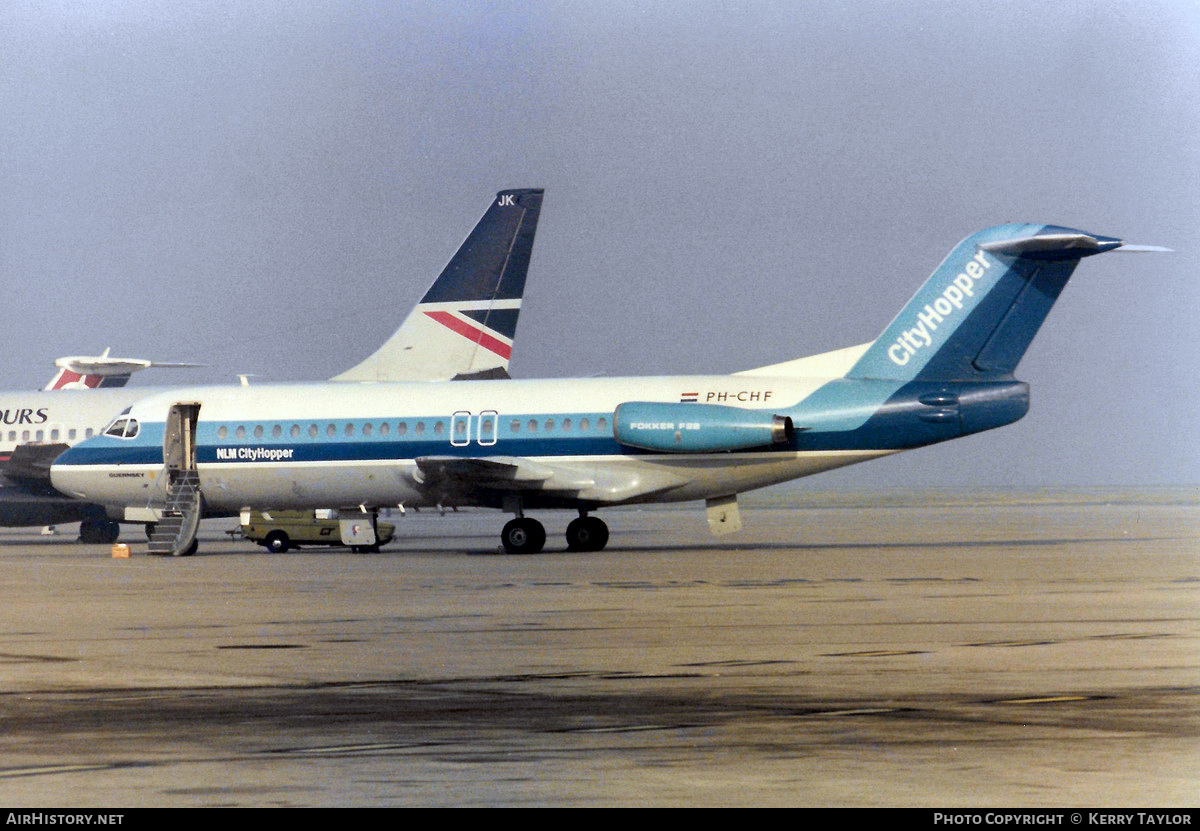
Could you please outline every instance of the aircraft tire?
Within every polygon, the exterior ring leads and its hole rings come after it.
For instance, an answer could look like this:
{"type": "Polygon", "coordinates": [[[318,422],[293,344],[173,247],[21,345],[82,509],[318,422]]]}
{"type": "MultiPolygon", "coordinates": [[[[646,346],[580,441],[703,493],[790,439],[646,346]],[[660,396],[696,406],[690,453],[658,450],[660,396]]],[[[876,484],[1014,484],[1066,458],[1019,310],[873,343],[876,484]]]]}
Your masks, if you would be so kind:
{"type": "Polygon", "coordinates": [[[80,541],[84,543],[110,544],[116,542],[119,537],[120,531],[119,523],[111,520],[97,519],[88,519],[80,523],[80,541]]]}
{"type": "Polygon", "coordinates": [[[502,544],[506,552],[510,554],[531,554],[538,553],[543,549],[546,537],[544,526],[536,520],[526,517],[511,520],[505,524],[501,534],[502,544]]]}
{"type": "Polygon", "coordinates": [[[607,543],[609,537],[609,533],[606,523],[596,517],[580,517],[569,523],[566,532],[568,547],[569,551],[598,551],[603,549],[607,543]]]}
{"type": "Polygon", "coordinates": [[[290,541],[286,533],[279,531],[272,531],[265,539],[263,543],[264,547],[271,553],[284,553],[290,549],[290,541]]]}
{"type": "Polygon", "coordinates": [[[198,550],[198,539],[193,539],[190,545],[185,549],[173,555],[177,557],[186,557],[195,555],[198,550]]]}

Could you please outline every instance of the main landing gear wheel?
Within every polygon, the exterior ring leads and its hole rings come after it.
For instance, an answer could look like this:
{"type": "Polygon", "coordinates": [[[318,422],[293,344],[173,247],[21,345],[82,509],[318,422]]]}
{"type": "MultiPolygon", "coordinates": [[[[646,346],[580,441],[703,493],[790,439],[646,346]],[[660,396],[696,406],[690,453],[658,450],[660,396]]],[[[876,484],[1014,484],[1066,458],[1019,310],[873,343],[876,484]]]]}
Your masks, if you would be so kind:
{"type": "Polygon", "coordinates": [[[598,551],[604,548],[609,538],[609,532],[606,524],[598,517],[584,516],[576,519],[569,523],[566,530],[566,535],[569,551],[598,551]]]}
{"type": "Polygon", "coordinates": [[[120,526],[118,522],[110,520],[93,518],[81,521],[79,540],[84,543],[112,544],[118,540],[120,532],[120,526]]]}
{"type": "Polygon", "coordinates": [[[546,537],[544,526],[536,520],[526,517],[521,517],[511,520],[505,524],[501,536],[503,546],[506,552],[512,554],[531,554],[540,552],[544,545],[546,537]]]}

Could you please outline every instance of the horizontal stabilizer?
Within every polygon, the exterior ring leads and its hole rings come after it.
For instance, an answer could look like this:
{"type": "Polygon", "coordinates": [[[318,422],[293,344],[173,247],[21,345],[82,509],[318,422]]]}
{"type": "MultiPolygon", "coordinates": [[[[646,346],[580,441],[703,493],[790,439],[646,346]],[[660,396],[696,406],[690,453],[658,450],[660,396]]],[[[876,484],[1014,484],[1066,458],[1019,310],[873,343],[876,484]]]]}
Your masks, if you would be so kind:
{"type": "Polygon", "coordinates": [[[60,370],[44,389],[74,389],[124,386],[133,373],[148,368],[203,368],[204,364],[160,362],[143,359],[110,357],[110,349],[106,349],[101,356],[67,356],[56,359],[55,364],[60,370]]]}
{"type": "Polygon", "coordinates": [[[1131,252],[1171,252],[1167,247],[1129,244],[1117,239],[1076,232],[1072,233],[1052,233],[979,243],[978,248],[993,254],[1014,257],[1021,256],[1033,259],[1072,259],[1115,250],[1131,252]]]}
{"type": "Polygon", "coordinates": [[[449,380],[456,381],[499,380],[509,380],[511,377],[507,370],[503,367],[498,366],[473,372],[457,374],[449,380]]]}
{"type": "Polygon", "coordinates": [[[1122,243],[1118,250],[1125,252],[1144,253],[1142,252],[1155,253],[1173,253],[1173,249],[1161,246],[1147,245],[1139,245],[1122,243]]]}
{"type": "Polygon", "coordinates": [[[1121,241],[1112,238],[1098,237],[1083,233],[1052,233],[1020,237],[980,243],[977,247],[992,254],[1015,257],[1020,256],[1038,259],[1076,258],[1109,251],[1121,246],[1121,241]]]}

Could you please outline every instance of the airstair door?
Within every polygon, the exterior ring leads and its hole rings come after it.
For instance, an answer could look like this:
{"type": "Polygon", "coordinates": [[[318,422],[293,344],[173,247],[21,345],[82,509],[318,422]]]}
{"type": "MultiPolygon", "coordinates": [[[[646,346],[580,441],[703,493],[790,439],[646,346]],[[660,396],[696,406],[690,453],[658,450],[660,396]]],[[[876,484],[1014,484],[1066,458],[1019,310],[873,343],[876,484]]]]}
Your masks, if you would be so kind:
{"type": "Polygon", "coordinates": [[[171,407],[167,420],[164,441],[164,463],[170,475],[171,480],[175,479],[178,472],[196,470],[196,457],[195,448],[196,426],[200,405],[193,403],[178,403],[171,407]]]}
{"type": "Polygon", "coordinates": [[[167,483],[167,492],[162,509],[162,515],[150,534],[149,551],[153,554],[168,554],[172,556],[186,556],[196,551],[196,535],[202,513],[202,501],[199,476],[196,464],[196,431],[200,405],[196,403],[177,403],[170,408],[165,428],[163,454],[167,483]]]}

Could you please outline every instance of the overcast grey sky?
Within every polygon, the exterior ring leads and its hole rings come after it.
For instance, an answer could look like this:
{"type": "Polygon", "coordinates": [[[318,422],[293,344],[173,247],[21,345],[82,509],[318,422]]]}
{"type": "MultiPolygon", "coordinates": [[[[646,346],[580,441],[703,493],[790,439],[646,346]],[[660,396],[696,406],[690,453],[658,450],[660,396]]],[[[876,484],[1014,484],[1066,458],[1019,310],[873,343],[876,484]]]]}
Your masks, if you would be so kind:
{"type": "Polygon", "coordinates": [[[57,355],[99,352],[211,364],[199,372],[138,376],[135,385],[226,381],[245,371],[269,380],[324,379],[359,361],[394,330],[500,188],[547,188],[512,368],[518,377],[728,372],[874,339],[955,243],[977,229],[1008,221],[1049,222],[1176,249],[1173,255],[1106,255],[1083,262],[1017,373],[1032,385],[1033,410],[1022,422],[990,433],[807,480],[812,486],[925,485],[1200,484],[1198,383],[1200,288],[1200,3],[1162,0],[1091,2],[519,2],[234,2],[7,0],[0,8],[0,262],[7,298],[5,389],[35,388],[47,381],[57,355]]]}

